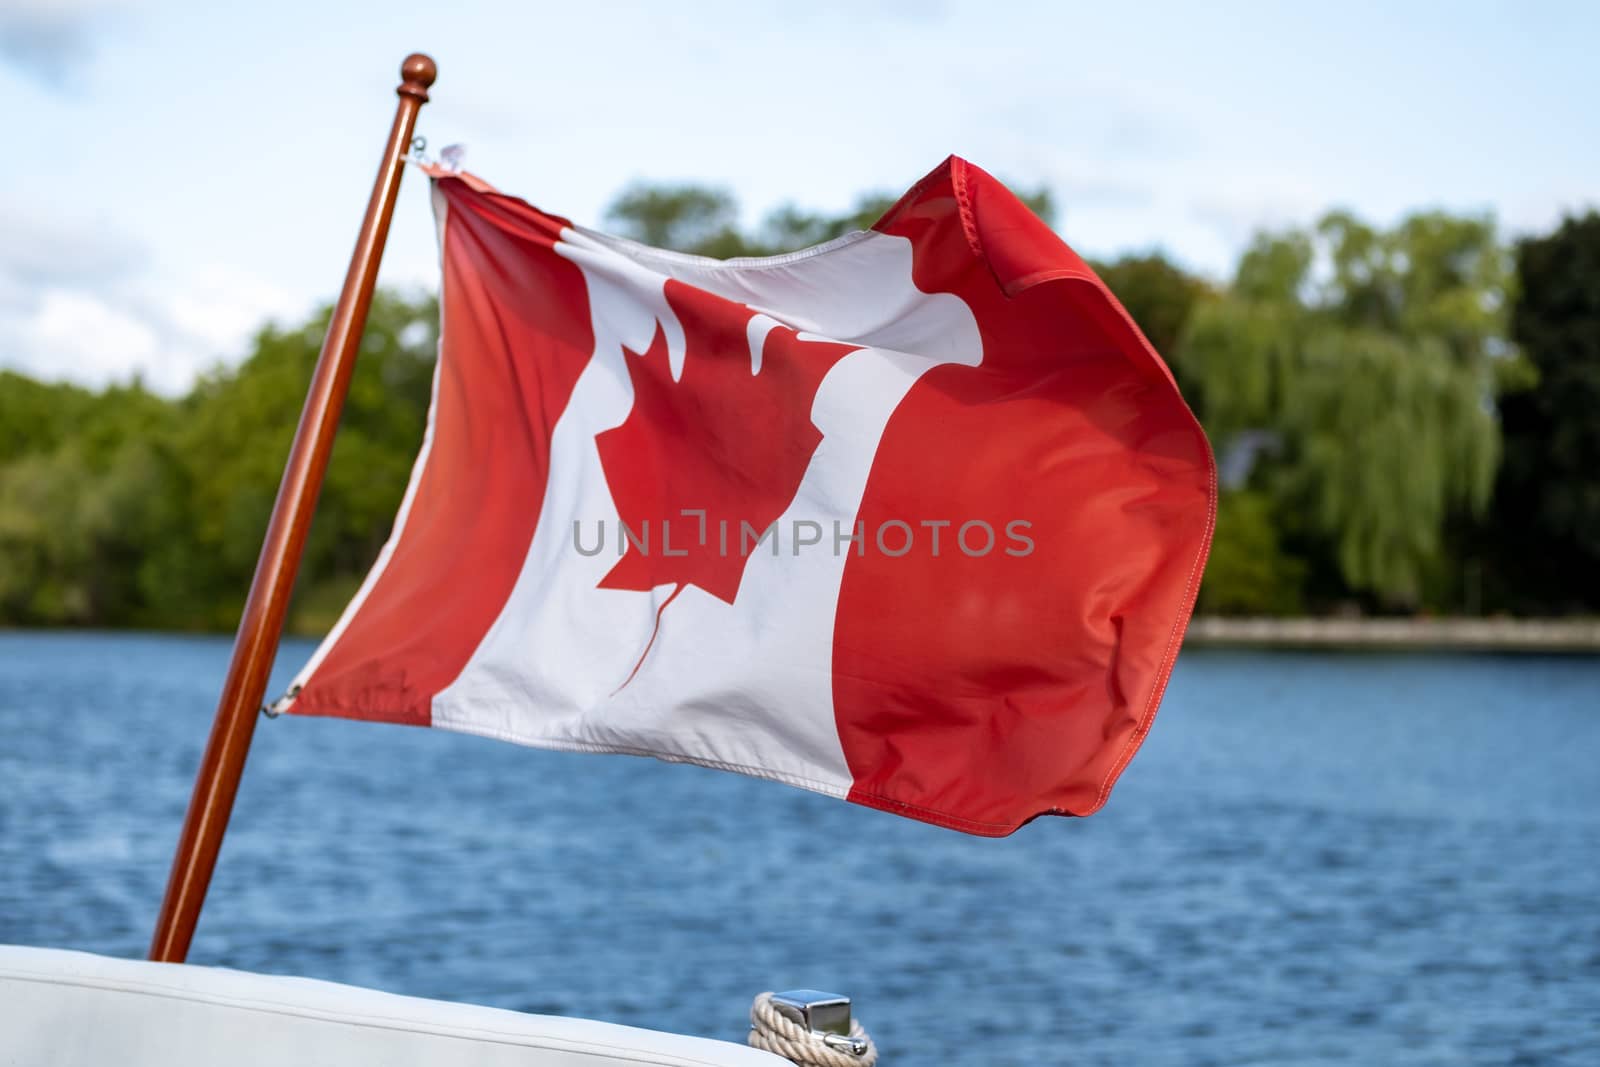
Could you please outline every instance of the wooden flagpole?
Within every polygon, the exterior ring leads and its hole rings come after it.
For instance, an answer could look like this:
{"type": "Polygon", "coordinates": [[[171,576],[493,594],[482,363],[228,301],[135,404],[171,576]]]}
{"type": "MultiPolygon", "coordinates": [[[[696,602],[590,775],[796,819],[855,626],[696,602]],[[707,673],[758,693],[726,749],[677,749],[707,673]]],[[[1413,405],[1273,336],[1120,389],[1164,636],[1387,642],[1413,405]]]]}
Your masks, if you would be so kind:
{"type": "Polygon", "coordinates": [[[232,658],[183,826],[149,953],[150,960],[180,962],[186,957],[226,830],[285,619],[288,603],[317,501],[365,325],[416,119],[436,76],[436,63],[425,54],[412,54],[401,64],[398,107],[342,290],[334,310],[293,441],[236,639],[232,658]]]}

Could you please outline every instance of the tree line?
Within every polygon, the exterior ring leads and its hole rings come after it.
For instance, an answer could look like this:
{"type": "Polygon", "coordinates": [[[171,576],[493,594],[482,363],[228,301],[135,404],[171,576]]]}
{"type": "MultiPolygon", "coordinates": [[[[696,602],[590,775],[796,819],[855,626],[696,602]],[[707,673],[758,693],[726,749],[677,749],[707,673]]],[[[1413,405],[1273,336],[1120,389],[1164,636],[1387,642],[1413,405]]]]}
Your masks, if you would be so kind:
{"type": "MultiPolygon", "coordinates": [[[[1387,229],[1335,211],[1308,227],[1258,234],[1226,281],[1203,279],[1153,251],[1094,265],[1169,364],[1217,450],[1222,487],[1215,543],[1201,594],[1201,611],[1238,614],[1348,613],[1561,614],[1600,611],[1600,213],[1566,220],[1550,234],[1503,243],[1491,218],[1419,211],[1387,229]]],[[[0,371],[0,624],[229,630],[236,624],[328,315],[326,308],[302,325],[262,327],[243,363],[213,370],[177,399],[154,395],[137,381],[96,391],[0,371]]],[[[329,627],[385,540],[423,431],[438,332],[435,299],[390,292],[377,296],[296,590],[291,625],[306,633],[329,627]]],[[[639,185],[619,195],[606,216],[609,229],[653,245],[714,256],[773,255],[871,225],[891,199],[870,195],[837,216],[784,207],[747,227],[728,192],[696,186],[639,185]]],[[[1042,190],[1024,197],[1048,222],[1055,206],[1042,190]]]]}

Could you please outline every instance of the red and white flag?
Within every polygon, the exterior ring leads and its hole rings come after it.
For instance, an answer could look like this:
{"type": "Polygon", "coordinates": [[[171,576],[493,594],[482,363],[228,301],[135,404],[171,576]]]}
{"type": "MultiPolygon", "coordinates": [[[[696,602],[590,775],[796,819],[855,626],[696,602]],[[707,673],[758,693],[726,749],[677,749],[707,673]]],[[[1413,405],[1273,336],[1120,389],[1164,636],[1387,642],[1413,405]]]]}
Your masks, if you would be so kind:
{"type": "Polygon", "coordinates": [[[663,251],[583,229],[466,176],[435,171],[433,193],[442,250],[442,340],[428,429],[390,539],[357,595],[282,702],[287,711],[443,727],[548,748],[652,755],[770,778],[971,833],[1003,836],[1038,815],[1095,812],[1149,729],[1191,612],[1214,524],[1215,470],[1208,444],[1164,365],[1093,271],[996,179],[953,157],[908,192],[872,230],[776,258],[721,261],[663,251]]]}

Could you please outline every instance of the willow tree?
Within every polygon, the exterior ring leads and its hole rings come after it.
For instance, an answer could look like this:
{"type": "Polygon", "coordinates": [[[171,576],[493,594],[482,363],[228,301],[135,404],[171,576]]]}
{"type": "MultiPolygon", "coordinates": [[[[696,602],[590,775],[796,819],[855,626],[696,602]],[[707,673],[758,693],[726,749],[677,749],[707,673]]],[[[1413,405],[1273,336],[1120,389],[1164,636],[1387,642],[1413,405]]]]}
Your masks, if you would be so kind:
{"type": "Polygon", "coordinates": [[[1488,503],[1500,449],[1492,398],[1502,365],[1515,358],[1505,334],[1510,265],[1490,219],[1421,212],[1385,232],[1344,213],[1332,213],[1311,230],[1261,235],[1242,258],[1229,292],[1196,308],[1181,348],[1183,371],[1200,384],[1208,429],[1222,454],[1238,440],[1269,441],[1250,476],[1251,485],[1330,547],[1345,584],[1393,604],[1415,604],[1426,569],[1441,555],[1446,520],[1454,510],[1481,512],[1488,503]]]}

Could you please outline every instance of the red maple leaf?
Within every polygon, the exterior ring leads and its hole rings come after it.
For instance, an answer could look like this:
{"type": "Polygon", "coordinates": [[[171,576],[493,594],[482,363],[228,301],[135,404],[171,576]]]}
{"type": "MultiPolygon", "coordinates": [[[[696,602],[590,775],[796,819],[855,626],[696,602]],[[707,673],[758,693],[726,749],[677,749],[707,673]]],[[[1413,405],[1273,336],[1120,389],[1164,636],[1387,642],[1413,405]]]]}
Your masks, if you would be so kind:
{"type": "Polygon", "coordinates": [[[642,354],[623,350],[635,397],[629,417],[619,426],[595,436],[601,461],[620,519],[635,535],[649,526],[649,551],[629,547],[598,587],[644,591],[675,583],[669,602],[689,583],[730,604],[735,600],[750,553],[770,550],[769,543],[751,547],[745,528],[762,533],[790,506],[822,436],[809,415],[819,386],[829,369],[860,346],[800,338],[794,329],[777,324],[766,335],[756,368],[749,336],[753,309],[670,279],[664,293],[684,332],[685,350],[679,381],[672,380],[662,327],[642,354]],[[704,518],[683,515],[684,510],[704,511],[704,518]]]}

